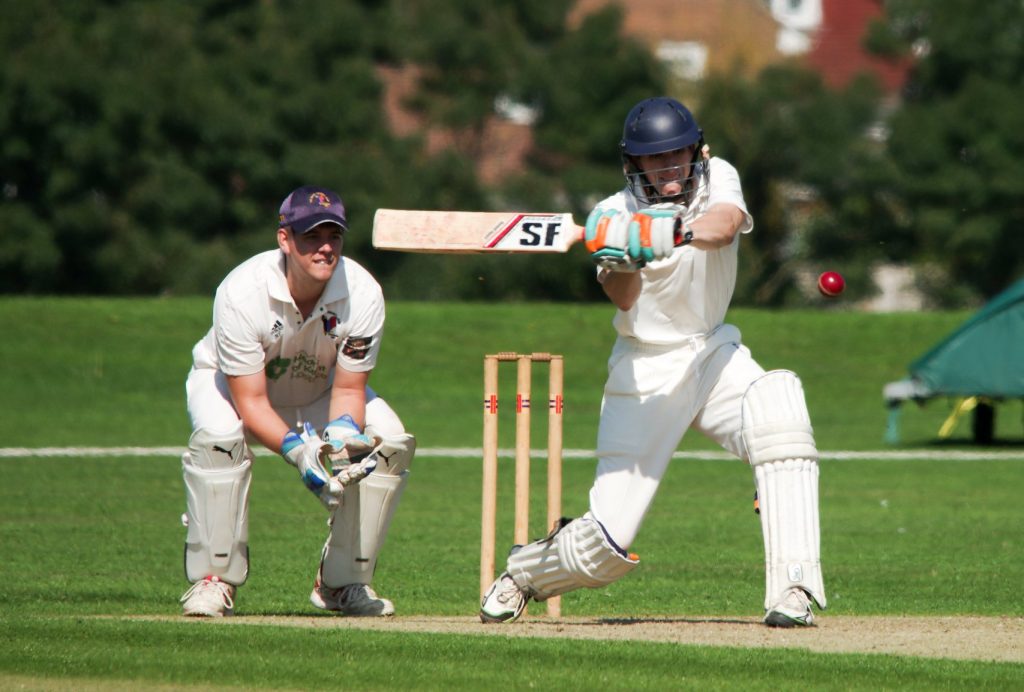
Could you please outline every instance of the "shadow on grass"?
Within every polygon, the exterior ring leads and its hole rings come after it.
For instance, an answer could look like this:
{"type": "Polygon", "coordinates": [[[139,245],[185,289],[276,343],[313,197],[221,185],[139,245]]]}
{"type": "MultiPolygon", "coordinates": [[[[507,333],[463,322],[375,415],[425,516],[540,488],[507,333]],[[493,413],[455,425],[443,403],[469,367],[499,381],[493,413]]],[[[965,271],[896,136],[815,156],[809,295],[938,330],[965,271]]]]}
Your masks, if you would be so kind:
{"type": "Polygon", "coordinates": [[[721,624],[747,626],[764,627],[760,621],[720,618],[639,618],[601,618],[591,623],[573,623],[581,625],[630,625],[647,626],[655,624],[664,624],[668,625],[677,624],[721,624]]]}
{"type": "Polygon", "coordinates": [[[990,442],[982,444],[975,442],[969,438],[960,438],[936,439],[925,441],[924,445],[932,449],[948,449],[958,451],[970,451],[981,452],[994,449],[1024,449],[1024,437],[994,439],[990,442]]]}

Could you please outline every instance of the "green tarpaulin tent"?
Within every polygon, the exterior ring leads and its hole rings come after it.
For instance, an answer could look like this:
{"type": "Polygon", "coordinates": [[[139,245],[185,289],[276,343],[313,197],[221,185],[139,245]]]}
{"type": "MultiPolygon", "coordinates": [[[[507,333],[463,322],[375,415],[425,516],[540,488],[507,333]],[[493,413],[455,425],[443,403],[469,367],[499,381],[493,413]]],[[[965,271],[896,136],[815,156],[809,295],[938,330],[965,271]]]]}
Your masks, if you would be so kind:
{"type": "Polygon", "coordinates": [[[938,396],[952,396],[975,401],[980,397],[989,400],[1024,398],[1024,280],[1020,280],[995,297],[966,322],[909,366],[910,378],[884,385],[883,396],[891,411],[887,440],[894,442],[898,440],[898,412],[900,404],[907,399],[921,401],[938,396]]]}

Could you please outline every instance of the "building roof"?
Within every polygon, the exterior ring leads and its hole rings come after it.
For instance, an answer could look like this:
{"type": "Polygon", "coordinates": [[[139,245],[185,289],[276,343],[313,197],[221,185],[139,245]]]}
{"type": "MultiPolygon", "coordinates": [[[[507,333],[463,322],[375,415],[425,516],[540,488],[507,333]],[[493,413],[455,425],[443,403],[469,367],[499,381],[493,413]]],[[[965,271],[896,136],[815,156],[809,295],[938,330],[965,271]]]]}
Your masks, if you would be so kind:
{"type": "Polygon", "coordinates": [[[728,71],[738,64],[748,73],[755,73],[764,67],[784,59],[774,45],[778,25],[763,0],[627,0],[578,0],[568,18],[569,27],[576,27],[586,16],[611,4],[619,4],[623,11],[623,33],[641,40],[655,50],[663,42],[693,41],[703,44],[708,48],[707,72],[728,71]]]}

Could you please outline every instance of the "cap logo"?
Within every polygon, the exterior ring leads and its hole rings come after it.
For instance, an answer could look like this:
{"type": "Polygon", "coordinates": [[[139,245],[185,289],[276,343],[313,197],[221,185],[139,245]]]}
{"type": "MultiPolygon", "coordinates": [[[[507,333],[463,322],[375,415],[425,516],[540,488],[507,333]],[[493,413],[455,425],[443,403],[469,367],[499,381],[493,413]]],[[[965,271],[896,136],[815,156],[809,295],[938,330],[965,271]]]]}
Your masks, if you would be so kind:
{"type": "Polygon", "coordinates": [[[322,192],[315,192],[309,195],[308,202],[311,204],[317,204],[328,209],[331,205],[330,200],[326,194],[322,192]]]}

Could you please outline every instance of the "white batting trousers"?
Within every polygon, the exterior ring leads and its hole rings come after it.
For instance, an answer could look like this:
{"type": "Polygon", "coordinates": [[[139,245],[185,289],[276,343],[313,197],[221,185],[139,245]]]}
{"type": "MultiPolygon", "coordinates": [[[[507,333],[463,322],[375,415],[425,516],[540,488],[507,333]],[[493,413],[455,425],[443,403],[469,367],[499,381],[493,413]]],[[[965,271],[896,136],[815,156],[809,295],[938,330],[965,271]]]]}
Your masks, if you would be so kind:
{"type": "Polygon", "coordinates": [[[689,427],[698,430],[738,457],[745,459],[741,438],[741,399],[750,383],[765,373],[742,344],[738,328],[724,324],[709,335],[671,346],[652,346],[621,337],[616,343],[609,360],[609,375],[604,392],[597,444],[598,463],[595,480],[590,492],[590,509],[619,547],[627,550],[636,536],[674,452],[689,427]]]}

